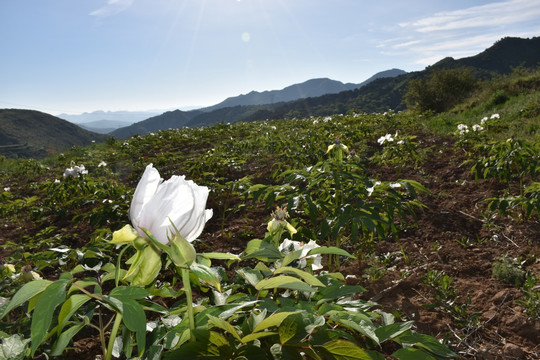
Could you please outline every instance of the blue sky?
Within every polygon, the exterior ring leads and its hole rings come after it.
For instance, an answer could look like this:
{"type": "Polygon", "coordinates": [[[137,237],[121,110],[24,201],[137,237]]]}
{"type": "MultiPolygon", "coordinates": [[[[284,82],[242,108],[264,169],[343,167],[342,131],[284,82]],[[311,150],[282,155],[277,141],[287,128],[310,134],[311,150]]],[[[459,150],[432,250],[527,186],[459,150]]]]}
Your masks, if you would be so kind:
{"type": "Polygon", "coordinates": [[[0,0],[0,108],[22,108],[39,110],[53,114],[90,112],[97,110],[134,110],[169,109],[213,105],[229,97],[250,92],[278,89],[313,78],[326,77],[344,82],[359,83],[377,72],[393,68],[409,71],[421,70],[446,56],[457,58],[475,55],[505,36],[529,37],[540,36],[540,0],[483,1],[479,0],[413,0],[407,1],[365,0],[0,0]]]}

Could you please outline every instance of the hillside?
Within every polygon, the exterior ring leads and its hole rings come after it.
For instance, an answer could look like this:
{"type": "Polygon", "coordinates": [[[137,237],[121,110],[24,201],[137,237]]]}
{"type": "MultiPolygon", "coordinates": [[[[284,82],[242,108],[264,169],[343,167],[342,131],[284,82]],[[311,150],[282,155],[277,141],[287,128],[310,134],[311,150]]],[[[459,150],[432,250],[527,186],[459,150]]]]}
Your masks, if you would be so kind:
{"type": "Polygon", "coordinates": [[[7,109],[0,109],[0,155],[11,157],[27,157],[42,158],[58,152],[67,150],[73,146],[84,146],[89,144],[94,141],[101,142],[108,138],[109,136],[94,133],[83,129],[69,122],[45,113],[31,110],[7,109]]]}
{"type": "MultiPolygon", "coordinates": [[[[378,78],[359,88],[338,93],[306,98],[288,102],[269,104],[262,106],[236,106],[227,110],[212,111],[194,116],[187,122],[183,119],[184,113],[177,113],[181,118],[177,121],[184,126],[195,127],[213,125],[221,122],[230,123],[241,121],[259,121],[263,120],[313,116],[324,116],[339,113],[346,113],[353,110],[359,112],[384,112],[390,109],[397,111],[406,109],[403,99],[411,80],[426,77],[437,69],[469,68],[476,77],[483,79],[488,79],[497,74],[508,74],[515,66],[536,67],[540,61],[540,36],[527,39],[508,37],[497,41],[494,45],[477,55],[470,57],[459,59],[446,58],[421,71],[408,73],[392,77],[378,78]]],[[[113,135],[124,138],[130,134],[145,134],[158,128],[153,122],[159,120],[161,116],[156,116],[153,120],[115,131],[113,135]]]]}
{"type": "Polygon", "coordinates": [[[144,349],[144,358],[163,359],[223,358],[228,359],[342,359],[344,350],[354,359],[481,359],[534,360],[540,358],[540,182],[540,69],[516,72],[481,83],[477,92],[450,112],[420,115],[409,111],[372,114],[361,113],[226,124],[196,128],[178,128],[71,150],[44,160],[0,159],[0,272],[0,324],[2,348],[16,358],[53,358],[94,360],[123,339],[118,358],[131,358],[144,349]],[[200,221],[197,211],[204,211],[204,228],[192,246],[176,238],[155,250],[149,238],[136,238],[127,226],[144,215],[129,216],[132,198],[140,209],[142,197],[151,198],[155,189],[154,202],[145,209],[150,226],[173,222],[180,232],[200,221]],[[176,195],[169,190],[184,187],[180,175],[209,190],[194,188],[176,195]],[[149,164],[160,173],[135,191],[149,164]],[[84,165],[88,172],[75,176],[61,176],[73,164],[84,165]],[[167,180],[176,175],[157,190],[152,187],[159,177],[167,180]],[[209,219],[204,209],[213,210],[209,219]]]}
{"type": "Polygon", "coordinates": [[[325,94],[339,93],[349,89],[355,89],[366,85],[378,79],[397,76],[406,73],[402,70],[393,69],[377,73],[360,84],[344,83],[326,78],[318,79],[312,79],[300,84],[295,84],[280,90],[276,90],[261,92],[254,91],[248,94],[229,98],[222,102],[213,106],[190,111],[182,111],[178,110],[165,113],[120,129],[115,130],[110,133],[119,138],[125,138],[137,134],[144,134],[161,129],[188,126],[188,127],[209,126],[223,122],[251,121],[252,118],[265,120],[264,114],[268,114],[268,118],[275,118],[281,116],[274,110],[282,107],[286,102],[316,99],[325,94]]]}
{"type": "Polygon", "coordinates": [[[207,112],[226,107],[273,104],[283,102],[288,102],[300,99],[338,93],[343,91],[352,90],[363,86],[377,79],[387,77],[393,77],[407,73],[405,71],[397,69],[392,69],[377,73],[361,83],[357,84],[349,83],[345,83],[327,78],[311,79],[302,83],[292,85],[280,90],[274,90],[261,92],[253,91],[247,94],[228,98],[222,102],[213,106],[200,109],[201,110],[207,112]]]}

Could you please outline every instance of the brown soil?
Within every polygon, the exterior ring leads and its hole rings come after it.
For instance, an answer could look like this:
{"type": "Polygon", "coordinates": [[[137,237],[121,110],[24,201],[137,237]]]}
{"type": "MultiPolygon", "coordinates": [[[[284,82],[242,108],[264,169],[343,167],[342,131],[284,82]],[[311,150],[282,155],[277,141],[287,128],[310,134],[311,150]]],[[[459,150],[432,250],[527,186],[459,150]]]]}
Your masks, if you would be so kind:
{"type": "MultiPolygon", "coordinates": [[[[474,180],[467,165],[461,165],[466,158],[464,152],[457,150],[451,140],[432,140],[423,138],[423,145],[438,149],[429,154],[419,169],[406,169],[398,176],[393,169],[381,167],[370,170],[373,177],[382,180],[415,179],[428,188],[432,194],[422,196],[421,201],[428,207],[419,215],[418,226],[401,232],[397,238],[380,241],[375,245],[375,255],[395,257],[393,265],[374,280],[367,276],[374,265],[362,259],[345,262],[340,269],[349,284],[360,284],[368,290],[360,297],[378,302],[384,311],[398,313],[403,319],[414,320],[418,331],[448,341],[455,352],[463,359],[540,359],[540,321],[532,319],[517,302],[523,295],[519,287],[502,283],[492,277],[492,265],[503,255],[528,259],[527,268],[540,275],[540,262],[536,261],[540,247],[540,224],[537,217],[525,222],[499,216],[489,222],[481,215],[486,208],[485,198],[497,195],[506,186],[492,180],[474,180]],[[442,271],[452,278],[459,297],[457,305],[466,304],[469,297],[471,303],[465,307],[468,314],[479,313],[478,321],[464,326],[458,324],[448,311],[430,306],[437,303],[434,289],[424,283],[428,269],[442,271]],[[469,240],[464,246],[457,241],[469,240]]],[[[250,239],[264,237],[269,212],[257,207],[246,214],[233,214],[225,222],[225,227],[221,229],[221,219],[213,218],[200,238],[204,246],[199,250],[240,253],[250,239]]],[[[102,349],[94,336],[76,341],[72,355],[80,360],[95,359],[102,349]]],[[[16,230],[14,224],[7,224],[4,235],[16,230]]]]}

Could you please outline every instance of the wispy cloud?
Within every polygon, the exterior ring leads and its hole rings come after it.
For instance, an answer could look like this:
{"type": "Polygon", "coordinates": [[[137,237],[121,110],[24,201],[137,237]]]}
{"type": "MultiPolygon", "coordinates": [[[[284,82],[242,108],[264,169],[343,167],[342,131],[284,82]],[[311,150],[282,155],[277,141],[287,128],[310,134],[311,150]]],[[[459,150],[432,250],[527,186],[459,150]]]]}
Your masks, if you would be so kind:
{"type": "Polygon", "coordinates": [[[413,22],[402,23],[400,26],[406,28],[411,28],[416,31],[423,32],[458,30],[472,28],[499,26],[522,23],[528,21],[540,18],[540,4],[538,1],[524,0],[510,0],[452,11],[440,12],[413,22]]]}
{"type": "Polygon", "coordinates": [[[134,2],[134,0],[107,0],[106,5],[90,13],[91,16],[104,17],[115,15],[129,8],[134,2]]]}
{"type": "Polygon", "coordinates": [[[413,58],[412,62],[419,65],[430,65],[447,56],[458,58],[475,55],[503,37],[510,36],[527,37],[540,35],[540,1],[522,0],[508,0],[456,10],[440,12],[413,21],[400,23],[399,27],[400,37],[382,42],[379,47],[388,55],[409,55],[413,58]]]}

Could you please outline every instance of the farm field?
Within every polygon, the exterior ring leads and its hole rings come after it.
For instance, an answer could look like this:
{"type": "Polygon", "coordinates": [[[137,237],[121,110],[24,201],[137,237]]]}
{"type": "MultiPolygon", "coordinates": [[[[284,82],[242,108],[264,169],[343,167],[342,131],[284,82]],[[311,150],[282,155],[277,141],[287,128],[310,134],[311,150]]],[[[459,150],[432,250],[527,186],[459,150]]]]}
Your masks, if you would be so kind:
{"type": "MultiPolygon", "coordinates": [[[[355,111],[333,116],[234,123],[201,128],[168,129],[143,136],[80,147],[44,160],[0,159],[0,237],[3,279],[0,286],[2,351],[7,358],[62,356],[83,359],[112,356],[153,358],[384,359],[539,359],[540,341],[540,98],[537,73],[511,77],[442,114],[393,113],[367,114],[355,111]],[[207,202],[199,206],[214,212],[195,242],[179,241],[162,248],[150,239],[121,242],[119,230],[130,224],[129,211],[134,192],[149,163],[164,180],[180,174],[209,190],[207,202]],[[118,341],[108,341],[116,333],[118,341]]],[[[168,215],[165,205],[154,211],[168,215]]]]}

